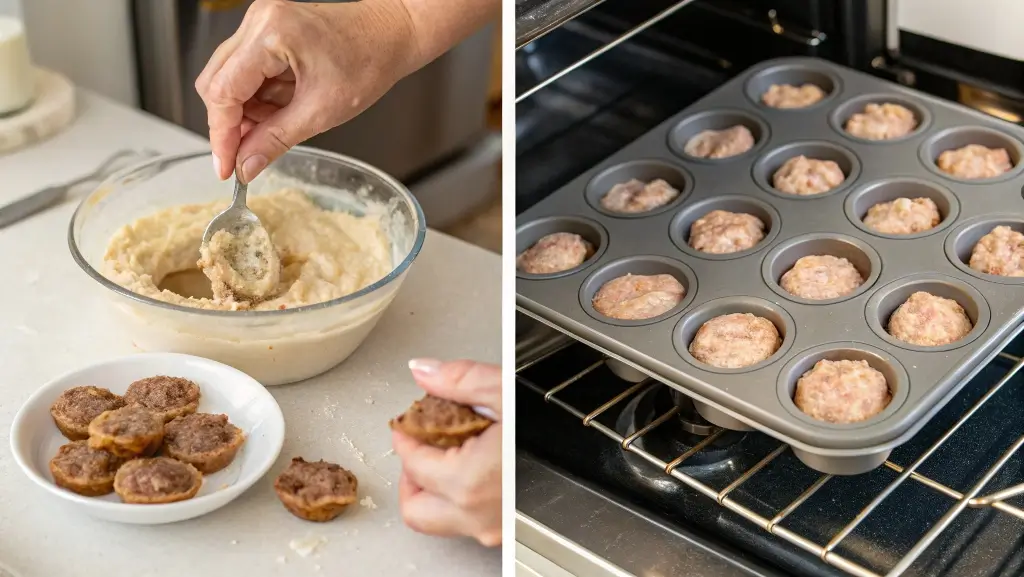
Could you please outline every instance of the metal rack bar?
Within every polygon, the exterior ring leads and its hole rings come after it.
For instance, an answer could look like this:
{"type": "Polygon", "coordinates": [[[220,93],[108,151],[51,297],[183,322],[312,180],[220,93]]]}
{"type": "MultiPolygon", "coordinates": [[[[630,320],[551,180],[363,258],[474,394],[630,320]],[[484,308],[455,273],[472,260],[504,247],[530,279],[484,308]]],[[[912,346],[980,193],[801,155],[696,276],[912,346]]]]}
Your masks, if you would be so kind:
{"type": "Polygon", "coordinates": [[[576,342],[570,339],[564,343],[522,364],[517,366],[515,370],[517,374],[522,371],[526,370],[560,352],[576,342]]]}
{"type": "Polygon", "coordinates": [[[581,371],[568,379],[564,381],[544,394],[545,401],[550,401],[554,395],[596,369],[605,364],[605,359],[601,359],[581,371]]]}
{"type": "Polygon", "coordinates": [[[687,459],[693,456],[718,439],[726,431],[723,429],[719,429],[683,453],[671,462],[663,464],[662,467],[667,474],[672,474],[674,469],[687,459]]]}
{"type": "Polygon", "coordinates": [[[793,501],[779,512],[776,516],[771,519],[766,528],[770,532],[774,533],[773,528],[792,513],[801,505],[812,496],[834,476],[827,474],[819,478],[793,501]]]}
{"type": "Polygon", "coordinates": [[[626,450],[636,439],[648,433],[672,417],[679,413],[679,408],[675,406],[663,414],[641,429],[628,436],[621,443],[621,447],[626,450]]]}
{"type": "Polygon", "coordinates": [[[1024,444],[1024,435],[1016,441],[967,493],[963,499],[958,500],[954,506],[916,543],[909,553],[905,556],[887,573],[887,577],[894,577],[902,574],[926,548],[932,544],[935,540],[957,517],[968,506],[970,499],[977,495],[1006,464],[1009,460],[1024,444]]]}
{"type": "MultiPolygon", "coordinates": [[[[993,499],[989,497],[969,499],[969,506],[973,508],[979,508],[987,506],[1011,515],[1019,519],[1024,520],[1024,511],[1018,507],[1006,503],[1002,500],[993,499]]],[[[959,500],[963,498],[963,494],[943,484],[915,472],[911,476],[911,478],[930,488],[953,499],[959,500]]],[[[890,461],[886,461],[883,465],[899,473],[903,471],[902,467],[890,461]]],[[[1024,484],[1012,487],[1011,489],[1024,485],[1024,484]]],[[[1009,491],[1008,488],[1003,491],[1009,491]]]]}
{"type": "Polygon", "coordinates": [[[783,452],[789,448],[788,445],[783,444],[777,448],[735,480],[728,486],[719,493],[717,499],[721,505],[729,494],[766,466],[783,452]]]}
{"type": "Polygon", "coordinates": [[[669,17],[694,0],[679,0],[678,2],[662,11],[643,23],[631,29],[614,40],[599,48],[555,74],[547,78],[515,98],[514,105],[518,103],[560,79],[621,44],[627,41],[669,17]]]}
{"type": "MultiPolygon", "coordinates": [[[[953,499],[961,499],[963,494],[943,484],[933,480],[913,471],[911,478],[953,499]]],[[[890,461],[885,461],[884,466],[898,473],[902,473],[904,468],[890,461]]]]}
{"type": "Polygon", "coordinates": [[[590,426],[591,421],[595,418],[623,400],[631,396],[641,388],[653,386],[650,377],[635,384],[602,405],[587,415],[583,420],[584,426],[590,426]]]}
{"type": "Polygon", "coordinates": [[[1015,497],[1024,493],[1024,483],[1022,483],[993,493],[987,496],[971,499],[969,503],[973,506],[985,506],[1015,497]]]}
{"type": "Polygon", "coordinates": [[[917,468],[941,446],[1024,366],[1024,359],[1001,352],[1001,357],[1014,361],[1014,365],[932,445],[907,468],[887,460],[884,465],[900,475],[864,508],[824,546],[818,544],[784,527],[782,522],[824,486],[834,476],[822,475],[770,520],[727,497],[737,488],[750,479],[788,449],[788,445],[782,444],[724,488],[719,491],[680,471],[679,467],[688,459],[716,441],[726,431],[720,428],[677,457],[667,462],[637,446],[634,442],[677,414],[679,410],[676,406],[658,416],[647,425],[626,437],[593,419],[643,389],[658,386],[645,380],[630,387],[589,414],[585,414],[552,395],[564,389],[601,365],[604,359],[591,365],[545,392],[542,388],[517,375],[517,380],[543,396],[545,400],[563,408],[620,445],[700,493],[719,502],[722,506],[829,564],[857,577],[883,577],[879,574],[837,553],[834,548],[846,537],[894,491],[907,479],[912,479],[954,500],[954,505],[897,563],[884,577],[894,577],[903,573],[967,507],[989,506],[1024,520],[1024,511],[1002,501],[1024,492],[1024,484],[1013,486],[980,498],[976,497],[1024,444],[1024,437],[1019,438],[965,495],[917,472],[917,468]]]}

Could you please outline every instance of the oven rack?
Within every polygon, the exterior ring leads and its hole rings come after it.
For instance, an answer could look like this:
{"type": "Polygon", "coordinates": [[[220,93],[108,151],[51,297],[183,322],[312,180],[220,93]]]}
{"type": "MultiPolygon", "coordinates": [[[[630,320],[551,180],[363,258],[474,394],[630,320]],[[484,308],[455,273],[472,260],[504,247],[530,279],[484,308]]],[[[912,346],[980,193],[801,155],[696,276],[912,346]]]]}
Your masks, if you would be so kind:
{"type": "Polygon", "coordinates": [[[823,546],[785,527],[783,522],[831,479],[834,475],[822,474],[797,497],[769,519],[730,498],[730,494],[790,448],[784,442],[720,491],[679,470],[680,465],[716,440],[725,430],[719,429],[688,450],[667,462],[637,446],[635,442],[677,414],[679,409],[674,407],[653,419],[649,424],[625,437],[613,429],[597,421],[597,417],[615,406],[655,387],[669,386],[649,378],[632,385],[586,414],[555,396],[604,364],[608,358],[600,359],[546,391],[518,374],[578,342],[570,338],[553,347],[549,347],[537,356],[516,365],[516,382],[543,396],[545,401],[559,407],[581,420],[583,425],[594,429],[692,489],[776,536],[817,557],[826,563],[856,577],[882,577],[882,575],[842,556],[834,550],[848,536],[884,501],[909,478],[950,499],[953,504],[884,576],[891,577],[901,576],[965,509],[989,507],[1024,521],[1024,510],[1005,501],[1024,493],[1024,482],[980,497],[985,487],[1024,444],[1024,435],[1019,438],[989,467],[978,481],[964,493],[916,472],[919,467],[983,406],[1003,388],[1024,365],[1024,358],[1002,352],[997,355],[1012,362],[1013,366],[940,437],[909,465],[903,466],[888,460],[882,465],[899,474],[823,546]]]}
{"type": "MultiPolygon", "coordinates": [[[[542,80],[532,87],[515,96],[514,105],[519,103],[616,47],[628,41],[675,14],[695,0],[677,0],[677,1],[556,73],[542,80]]],[[[543,18],[522,30],[517,30],[516,51],[520,50],[534,41],[577,17],[602,4],[606,0],[572,0],[563,11],[546,8],[537,8],[534,13],[552,15],[545,22],[543,18]]],[[[804,30],[781,22],[776,9],[769,9],[763,22],[753,22],[754,25],[761,26],[777,35],[807,46],[819,46],[827,39],[827,35],[817,30],[804,30]]],[[[728,12],[717,8],[710,4],[705,8],[728,16],[728,12]]]]}

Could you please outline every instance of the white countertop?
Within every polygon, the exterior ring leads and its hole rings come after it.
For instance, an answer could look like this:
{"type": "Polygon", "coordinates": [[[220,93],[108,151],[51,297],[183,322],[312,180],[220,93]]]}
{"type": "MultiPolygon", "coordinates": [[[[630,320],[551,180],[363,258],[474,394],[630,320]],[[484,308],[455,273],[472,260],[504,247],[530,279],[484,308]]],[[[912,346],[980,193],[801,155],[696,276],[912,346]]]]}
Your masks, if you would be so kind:
{"type": "MultiPolygon", "coordinates": [[[[500,574],[500,553],[464,540],[434,538],[415,533],[402,524],[396,490],[401,461],[391,454],[388,421],[422,394],[409,377],[406,361],[415,356],[500,362],[500,257],[433,231],[394,303],[366,342],[340,367],[303,383],[270,389],[284,412],[288,435],[280,458],[266,478],[229,505],[202,518],[165,526],[137,527],[93,520],[47,494],[21,473],[10,454],[9,433],[14,414],[38,385],[85,364],[133,353],[131,342],[116,332],[103,293],[73,262],[67,247],[67,224],[80,196],[0,232],[0,353],[0,566],[7,565],[23,577],[132,576],[268,576],[341,575],[387,577],[407,575],[480,576],[500,574]],[[286,512],[272,491],[273,478],[293,456],[334,461],[353,471],[360,480],[360,497],[370,496],[377,509],[355,506],[332,523],[305,523],[286,512]],[[290,540],[319,535],[328,539],[313,555],[303,558],[289,547],[290,540]]],[[[0,203],[89,171],[116,149],[149,147],[167,153],[206,148],[206,141],[185,130],[91,94],[79,94],[80,116],[68,130],[43,144],[0,158],[0,203]]]]}

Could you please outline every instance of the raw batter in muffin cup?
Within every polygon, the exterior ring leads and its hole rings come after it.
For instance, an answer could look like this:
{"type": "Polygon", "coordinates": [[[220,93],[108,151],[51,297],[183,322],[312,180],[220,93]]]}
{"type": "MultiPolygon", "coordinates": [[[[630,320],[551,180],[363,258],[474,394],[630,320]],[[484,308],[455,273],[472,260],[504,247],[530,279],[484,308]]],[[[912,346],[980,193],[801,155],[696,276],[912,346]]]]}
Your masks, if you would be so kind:
{"type": "Polygon", "coordinates": [[[978,241],[972,251],[969,263],[970,268],[986,274],[1011,277],[1024,277],[1024,235],[1004,225],[1000,225],[984,236],[978,241]]]}
{"type": "Polygon", "coordinates": [[[719,368],[735,369],[754,365],[768,358],[778,350],[782,343],[782,339],[776,326],[769,320],[750,313],[732,313],[712,318],[703,324],[695,335],[688,349],[691,355],[700,362],[719,368]]]}
{"type": "Polygon", "coordinates": [[[847,120],[844,129],[852,136],[864,139],[880,141],[901,138],[913,132],[918,127],[918,121],[913,112],[909,109],[901,105],[892,103],[868,103],[864,110],[853,115],[847,120]]]}
{"type": "Polygon", "coordinates": [[[786,161],[773,175],[772,182],[774,188],[784,193],[801,196],[810,196],[824,193],[841,185],[846,177],[839,165],[834,161],[813,159],[800,155],[786,161]]]}
{"type": "Polygon", "coordinates": [[[640,320],[656,317],[669,311],[682,302],[686,291],[682,284],[670,274],[638,275],[627,274],[607,282],[597,291],[592,300],[592,306],[599,313],[607,317],[622,320],[640,320]]]}
{"type": "Polygon", "coordinates": [[[595,246],[578,234],[562,232],[558,232],[541,237],[536,243],[517,256],[516,262],[518,270],[530,274],[552,274],[572,269],[582,264],[595,254],[595,246]]]}
{"type": "Polygon", "coordinates": [[[663,179],[656,179],[646,183],[636,179],[631,179],[627,182],[614,185],[600,201],[601,206],[606,210],[617,213],[632,214],[647,212],[666,205],[673,201],[679,196],[680,192],[663,179]]]}
{"type": "Polygon", "coordinates": [[[863,360],[820,360],[798,379],[793,403],[803,412],[814,419],[830,423],[843,424],[862,422],[882,412],[888,405],[892,398],[889,386],[883,374],[863,360]]]}
{"type": "Polygon", "coordinates": [[[810,255],[798,259],[792,268],[781,276],[779,283],[782,288],[794,296],[810,300],[826,300],[839,298],[853,292],[864,283],[864,279],[858,270],[848,259],[829,255],[810,255]]]}
{"type": "Polygon", "coordinates": [[[780,109],[795,109],[809,107],[819,102],[827,96],[826,92],[814,84],[809,83],[798,86],[783,84],[779,85],[773,84],[762,96],[762,102],[767,106],[780,109]]]}
{"type": "Polygon", "coordinates": [[[750,150],[755,144],[754,136],[746,126],[736,125],[722,130],[704,130],[688,140],[684,147],[684,153],[695,158],[722,159],[742,154],[750,150]]]}
{"type": "Polygon", "coordinates": [[[688,243],[691,247],[698,251],[710,254],[727,254],[750,249],[757,245],[764,237],[765,223],[755,216],[744,213],[735,213],[722,210],[713,210],[697,220],[691,225],[688,243]]]}
{"type": "Polygon", "coordinates": [[[941,171],[956,177],[969,180],[995,178],[1011,170],[1013,166],[1008,151],[1003,148],[990,148],[976,144],[970,144],[961,148],[942,152],[935,163],[941,171]]]}
{"type": "Polygon", "coordinates": [[[963,307],[955,300],[937,296],[923,291],[916,291],[889,316],[888,331],[894,338],[910,344],[922,346],[941,346],[955,342],[967,336],[974,328],[963,307]]]}
{"type": "Polygon", "coordinates": [[[926,197],[910,198],[901,197],[891,201],[879,203],[870,207],[863,220],[863,224],[868,228],[878,233],[896,235],[907,235],[927,231],[939,225],[942,219],[936,203],[931,199],[926,197]]]}

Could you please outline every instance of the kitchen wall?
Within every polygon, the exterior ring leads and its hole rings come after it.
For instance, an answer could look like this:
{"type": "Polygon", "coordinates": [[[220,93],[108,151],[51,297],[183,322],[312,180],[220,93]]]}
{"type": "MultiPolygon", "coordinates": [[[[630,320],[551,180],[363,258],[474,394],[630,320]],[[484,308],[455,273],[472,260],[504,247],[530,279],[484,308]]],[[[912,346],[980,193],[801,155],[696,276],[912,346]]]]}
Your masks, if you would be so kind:
{"type": "Polygon", "coordinates": [[[0,0],[0,15],[13,16],[21,17],[21,4],[20,0],[0,0]]]}
{"type": "Polygon", "coordinates": [[[129,0],[0,0],[0,14],[19,16],[24,19],[32,58],[37,65],[55,70],[67,76],[75,83],[128,105],[137,106],[138,100],[129,0]]]}
{"type": "Polygon", "coordinates": [[[1024,35],[1019,31],[1024,20],[1024,0],[973,0],[969,2],[962,0],[889,0],[897,2],[899,27],[907,31],[1012,59],[1024,61],[1024,35]]]}

